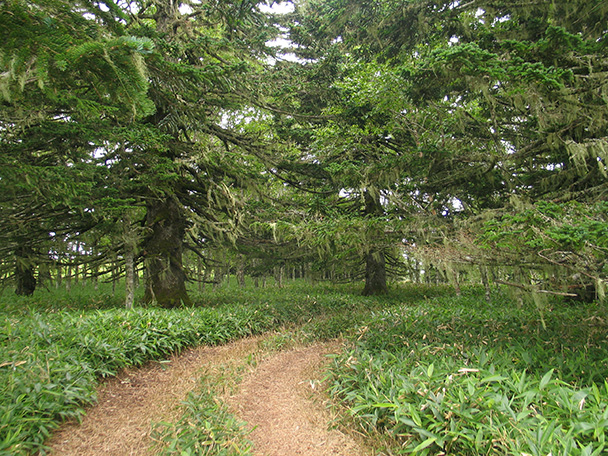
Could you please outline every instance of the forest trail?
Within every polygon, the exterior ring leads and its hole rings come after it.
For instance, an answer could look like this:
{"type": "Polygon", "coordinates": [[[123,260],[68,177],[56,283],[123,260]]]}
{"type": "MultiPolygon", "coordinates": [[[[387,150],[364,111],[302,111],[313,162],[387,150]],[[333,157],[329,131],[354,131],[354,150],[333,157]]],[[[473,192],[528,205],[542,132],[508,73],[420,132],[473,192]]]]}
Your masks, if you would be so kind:
{"type": "Polygon", "coordinates": [[[330,344],[318,344],[312,346],[281,352],[264,361],[241,383],[237,394],[229,398],[228,402],[242,419],[254,427],[249,437],[254,443],[254,456],[289,456],[293,455],[316,456],[361,456],[365,454],[362,448],[349,436],[336,429],[328,430],[328,425],[332,420],[327,408],[317,400],[321,395],[314,395],[320,387],[319,374],[328,354],[338,350],[338,346],[330,344]]]}
{"type": "MultiPolygon", "coordinates": [[[[142,368],[126,370],[102,384],[98,394],[98,403],[88,410],[81,423],[66,423],[54,433],[48,444],[53,456],[140,456],[154,454],[151,432],[153,423],[177,420],[179,413],[179,404],[191,390],[200,389],[200,377],[216,368],[240,362],[259,353],[262,336],[243,339],[223,346],[192,348],[166,362],[154,362],[142,368]]],[[[328,430],[331,416],[320,400],[319,382],[327,354],[337,351],[339,347],[335,342],[296,348],[269,354],[248,370],[235,393],[224,398],[238,417],[247,422],[252,431],[248,438],[253,442],[255,456],[327,456],[331,455],[356,456],[365,454],[353,439],[336,429],[328,430]]]]}

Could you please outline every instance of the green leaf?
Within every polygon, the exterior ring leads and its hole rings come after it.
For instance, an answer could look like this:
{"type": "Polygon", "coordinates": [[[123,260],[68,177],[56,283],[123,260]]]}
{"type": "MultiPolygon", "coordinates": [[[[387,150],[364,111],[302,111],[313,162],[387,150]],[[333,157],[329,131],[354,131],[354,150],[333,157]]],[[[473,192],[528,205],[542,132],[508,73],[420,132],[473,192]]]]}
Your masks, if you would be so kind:
{"type": "Polygon", "coordinates": [[[377,403],[372,405],[374,406],[372,407],[379,408],[397,408],[398,406],[397,404],[389,403],[377,403]]]}
{"type": "Polygon", "coordinates": [[[539,390],[543,390],[549,383],[551,380],[552,374],[553,376],[554,369],[551,369],[544,375],[539,384],[539,390]]]}
{"type": "Polygon", "coordinates": [[[437,437],[429,437],[418,445],[412,450],[412,453],[416,453],[430,446],[437,441],[437,437]]]}
{"type": "Polygon", "coordinates": [[[509,377],[504,376],[502,375],[496,374],[491,376],[484,378],[480,380],[479,384],[489,383],[496,382],[501,382],[509,377]]]}
{"type": "Polygon", "coordinates": [[[415,422],[416,426],[421,427],[422,425],[422,421],[420,415],[413,404],[408,404],[409,411],[412,419],[415,422]]]}

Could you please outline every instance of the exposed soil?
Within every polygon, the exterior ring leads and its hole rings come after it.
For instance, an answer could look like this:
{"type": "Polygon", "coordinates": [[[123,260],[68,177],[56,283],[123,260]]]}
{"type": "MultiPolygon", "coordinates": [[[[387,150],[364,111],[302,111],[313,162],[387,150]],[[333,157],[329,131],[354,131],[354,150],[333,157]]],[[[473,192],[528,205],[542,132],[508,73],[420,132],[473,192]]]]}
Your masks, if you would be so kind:
{"type": "MultiPolygon", "coordinates": [[[[88,410],[81,423],[65,423],[48,442],[53,456],[93,456],[102,455],[121,456],[154,455],[151,433],[153,423],[174,421],[179,415],[179,404],[190,391],[198,387],[200,376],[218,366],[249,358],[259,352],[260,337],[244,339],[221,347],[201,347],[189,350],[162,363],[152,363],[143,368],[126,370],[103,384],[98,394],[98,404],[88,410]]],[[[234,410],[253,430],[249,437],[254,444],[255,454],[261,456],[290,455],[319,456],[334,455],[355,456],[365,454],[353,439],[336,429],[329,429],[331,417],[325,406],[321,402],[322,394],[315,394],[320,388],[319,380],[326,354],[338,349],[337,344],[320,344],[276,353],[262,360],[248,373],[235,394],[224,398],[234,410]]]]}
{"type": "Polygon", "coordinates": [[[238,394],[228,400],[239,416],[253,427],[250,438],[254,443],[254,454],[262,456],[306,455],[313,456],[356,456],[366,454],[353,438],[337,429],[328,429],[332,419],[327,409],[319,400],[324,396],[317,394],[320,387],[319,374],[326,359],[325,355],[338,349],[335,345],[323,344],[282,352],[262,362],[252,374],[241,383],[238,394]]]}
{"type": "Polygon", "coordinates": [[[125,370],[116,377],[108,380],[103,384],[98,393],[98,403],[88,410],[81,423],[67,423],[58,430],[47,444],[52,448],[51,455],[95,456],[99,455],[118,456],[152,455],[151,447],[152,443],[150,435],[153,423],[175,420],[179,404],[186,397],[188,392],[196,388],[201,371],[208,366],[222,363],[230,359],[246,356],[257,349],[259,338],[247,338],[224,346],[214,347],[200,347],[188,350],[166,362],[154,362],[142,368],[125,370]]]}

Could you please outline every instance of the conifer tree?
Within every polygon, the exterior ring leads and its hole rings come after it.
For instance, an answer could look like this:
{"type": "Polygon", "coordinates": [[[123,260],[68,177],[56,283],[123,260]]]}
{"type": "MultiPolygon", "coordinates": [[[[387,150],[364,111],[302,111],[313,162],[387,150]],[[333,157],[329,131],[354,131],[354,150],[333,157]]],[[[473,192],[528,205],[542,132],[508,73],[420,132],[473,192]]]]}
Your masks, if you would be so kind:
{"type": "Polygon", "coordinates": [[[154,103],[155,112],[138,123],[139,129],[162,135],[167,139],[156,149],[144,143],[134,143],[128,147],[137,153],[145,167],[142,173],[147,180],[146,189],[139,195],[146,208],[145,231],[142,248],[147,273],[146,300],[155,300],[162,306],[171,307],[190,302],[186,289],[187,274],[182,259],[185,247],[200,251],[202,244],[214,239],[235,239],[239,215],[239,203],[231,189],[246,185],[248,173],[245,163],[257,160],[262,144],[256,137],[232,130],[223,125],[225,118],[233,113],[248,110],[256,98],[256,81],[266,50],[265,42],[275,33],[254,1],[216,2],[184,3],[164,0],[147,7],[142,4],[133,21],[132,32],[150,37],[156,44],[156,53],[148,60],[151,82],[149,94],[154,103]]]}
{"type": "MultiPolygon", "coordinates": [[[[451,258],[456,261],[511,263],[514,259],[501,248],[493,226],[476,223],[499,215],[502,230],[511,222],[531,232],[542,228],[513,215],[524,210],[534,211],[541,202],[557,203],[572,222],[576,211],[563,206],[575,202],[585,205],[596,229],[605,226],[605,218],[587,204],[605,199],[606,183],[605,87],[606,31],[602,21],[608,8],[601,2],[488,2],[408,1],[311,0],[298,2],[291,36],[301,46],[300,56],[313,56],[320,62],[343,55],[328,92],[325,121],[311,132],[335,169],[352,170],[343,175],[364,176],[361,182],[375,183],[393,201],[393,220],[404,221],[413,216],[402,236],[421,246],[430,241],[439,241],[438,247],[457,244],[456,229],[465,217],[469,222],[464,230],[482,235],[492,250],[465,252],[465,244],[459,244],[462,255],[451,258]]],[[[559,223],[561,235],[520,237],[519,254],[525,252],[525,264],[562,266],[561,276],[582,274],[600,284],[604,279],[605,242],[588,227],[559,223]],[[575,258],[583,251],[571,249],[577,241],[565,235],[565,231],[580,232],[592,246],[577,266],[575,258]]]]}
{"type": "Polygon", "coordinates": [[[38,263],[51,261],[49,249],[53,237],[64,238],[69,234],[73,237],[90,229],[95,223],[92,211],[86,211],[96,172],[91,153],[106,141],[110,141],[117,127],[129,124],[133,119],[150,113],[153,107],[147,97],[148,80],[142,57],[153,50],[150,39],[125,36],[118,18],[109,20],[108,15],[92,2],[34,1],[10,0],[0,3],[0,140],[3,151],[0,158],[0,229],[2,233],[0,251],[7,256],[15,255],[16,261],[15,273],[18,294],[32,294],[36,286],[35,270],[38,263]]]}
{"type": "Polygon", "coordinates": [[[248,173],[243,167],[263,148],[258,138],[225,128],[224,119],[232,113],[249,109],[257,97],[259,75],[267,50],[265,42],[274,36],[275,28],[259,10],[256,1],[214,2],[178,2],[170,0],[147,2],[70,2],[47,0],[28,2],[16,0],[2,3],[2,15],[11,19],[1,24],[3,79],[2,143],[12,151],[2,157],[6,165],[2,183],[10,190],[2,204],[6,237],[1,248],[29,256],[17,264],[34,263],[29,249],[15,249],[27,239],[40,258],[50,254],[45,244],[51,236],[73,241],[86,232],[112,236],[112,256],[123,256],[126,244],[121,239],[125,231],[111,226],[127,219],[143,227],[133,260],[145,262],[148,281],[146,298],[168,307],[190,302],[185,287],[187,273],[181,261],[184,248],[200,249],[200,245],[210,239],[235,236],[239,207],[230,187],[244,186],[248,173]],[[139,220],[132,219],[133,214],[143,214],[139,220]],[[42,192],[43,199],[33,203],[42,192]]]}

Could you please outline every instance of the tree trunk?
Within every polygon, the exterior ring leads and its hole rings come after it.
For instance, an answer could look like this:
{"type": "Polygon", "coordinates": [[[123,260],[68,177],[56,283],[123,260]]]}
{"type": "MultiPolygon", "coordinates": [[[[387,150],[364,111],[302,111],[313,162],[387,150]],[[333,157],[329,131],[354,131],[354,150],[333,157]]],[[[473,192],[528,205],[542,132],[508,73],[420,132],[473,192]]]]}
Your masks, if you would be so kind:
{"type": "Polygon", "coordinates": [[[213,278],[213,289],[216,290],[221,286],[224,280],[226,270],[228,269],[226,265],[227,261],[226,257],[225,252],[221,251],[214,254],[214,258],[216,261],[216,266],[214,267],[213,278]]]}
{"type": "Polygon", "coordinates": [[[237,281],[240,287],[243,288],[246,286],[245,271],[245,257],[241,254],[237,259],[237,266],[236,273],[237,281]]]}
{"type": "Polygon", "coordinates": [[[57,264],[56,269],[56,280],[55,285],[56,289],[57,289],[62,286],[62,266],[59,264],[57,264]]]}
{"type": "MultiPolygon", "coordinates": [[[[74,266],[73,272],[73,276],[74,286],[78,286],[79,282],[79,278],[80,270],[79,265],[77,262],[74,266]]],[[[74,261],[80,261],[77,259],[80,252],[80,245],[77,241],[76,246],[76,252],[74,261]]]]}
{"type": "Polygon", "coordinates": [[[283,286],[284,266],[282,265],[280,266],[275,266],[274,269],[274,274],[275,284],[278,288],[282,288],[283,286]]]}
{"type": "Polygon", "coordinates": [[[198,255],[196,258],[197,283],[198,282],[197,288],[199,293],[203,291],[204,281],[204,276],[202,262],[201,258],[198,255]]]}
{"type": "Polygon", "coordinates": [[[459,298],[462,294],[460,284],[460,275],[458,271],[455,271],[454,276],[454,286],[456,294],[459,298]]]}
{"type": "MultiPolygon", "coordinates": [[[[66,279],[65,283],[66,287],[66,291],[69,292],[71,291],[71,284],[73,272],[72,271],[72,266],[70,263],[68,266],[66,279]]],[[[70,262],[74,260],[71,257],[69,260],[70,262]]]]}
{"type": "Polygon", "coordinates": [[[116,259],[115,259],[113,260],[112,261],[112,293],[114,296],[116,292],[116,288],[118,280],[118,267],[116,259]]]}
{"type": "Polygon", "coordinates": [[[135,246],[129,242],[125,242],[125,309],[132,309],[134,301],[135,279],[134,268],[135,246]]]}
{"type": "Polygon", "coordinates": [[[487,272],[487,268],[485,265],[481,264],[479,266],[481,279],[485,290],[485,298],[487,302],[491,302],[491,290],[490,286],[487,272]]]}
{"type": "Polygon", "coordinates": [[[132,225],[131,215],[127,212],[123,221],[123,237],[124,247],[125,269],[125,309],[133,309],[135,287],[135,257],[138,238],[138,234],[136,230],[132,225]]]}
{"type": "Polygon", "coordinates": [[[455,290],[456,296],[461,296],[460,277],[459,271],[452,266],[454,265],[447,263],[449,264],[444,264],[444,268],[445,274],[449,283],[453,286],[455,290]]]}
{"type": "Polygon", "coordinates": [[[48,289],[48,287],[52,282],[52,278],[50,268],[48,263],[41,263],[38,269],[38,285],[46,286],[48,289]]]}
{"type": "Polygon", "coordinates": [[[187,222],[177,201],[171,198],[159,200],[154,200],[147,205],[146,225],[150,233],[146,240],[144,253],[146,258],[147,278],[149,282],[146,287],[146,294],[144,300],[149,302],[154,298],[159,306],[167,308],[177,307],[182,303],[189,306],[191,302],[186,289],[186,275],[182,265],[183,244],[187,222]]]}
{"type": "Polygon", "coordinates": [[[307,263],[306,271],[305,274],[307,281],[308,282],[312,285],[314,285],[316,281],[316,279],[315,275],[313,271],[312,265],[311,263],[307,263]]]}
{"type": "Polygon", "coordinates": [[[206,263],[202,272],[202,280],[199,285],[199,288],[201,292],[203,292],[209,279],[209,273],[210,269],[206,263]]]}
{"type": "Polygon", "coordinates": [[[92,280],[94,285],[94,289],[97,290],[98,290],[99,286],[99,264],[98,266],[97,264],[93,266],[92,271],[92,280]]]}
{"type": "Polygon", "coordinates": [[[15,250],[15,271],[16,287],[15,294],[22,296],[30,296],[34,293],[37,284],[35,276],[35,267],[32,260],[32,248],[21,246],[15,250]]]}
{"type": "Polygon", "coordinates": [[[125,252],[125,306],[126,309],[132,309],[134,300],[134,290],[135,286],[134,281],[134,250],[129,248],[125,252]]]}
{"type": "MultiPolygon", "coordinates": [[[[364,296],[388,294],[385,259],[385,254],[381,247],[368,246],[368,251],[366,257],[366,273],[365,286],[362,295],[364,296]]],[[[385,212],[380,202],[379,192],[374,189],[367,189],[363,192],[365,204],[365,216],[371,216],[375,217],[380,216],[385,212]]],[[[372,243],[377,239],[381,239],[383,234],[375,232],[369,238],[372,243]]]]}
{"type": "Polygon", "coordinates": [[[364,296],[379,295],[383,295],[388,293],[385,264],[385,257],[383,251],[371,251],[367,254],[366,261],[366,277],[365,286],[362,295],[364,296]]]}

